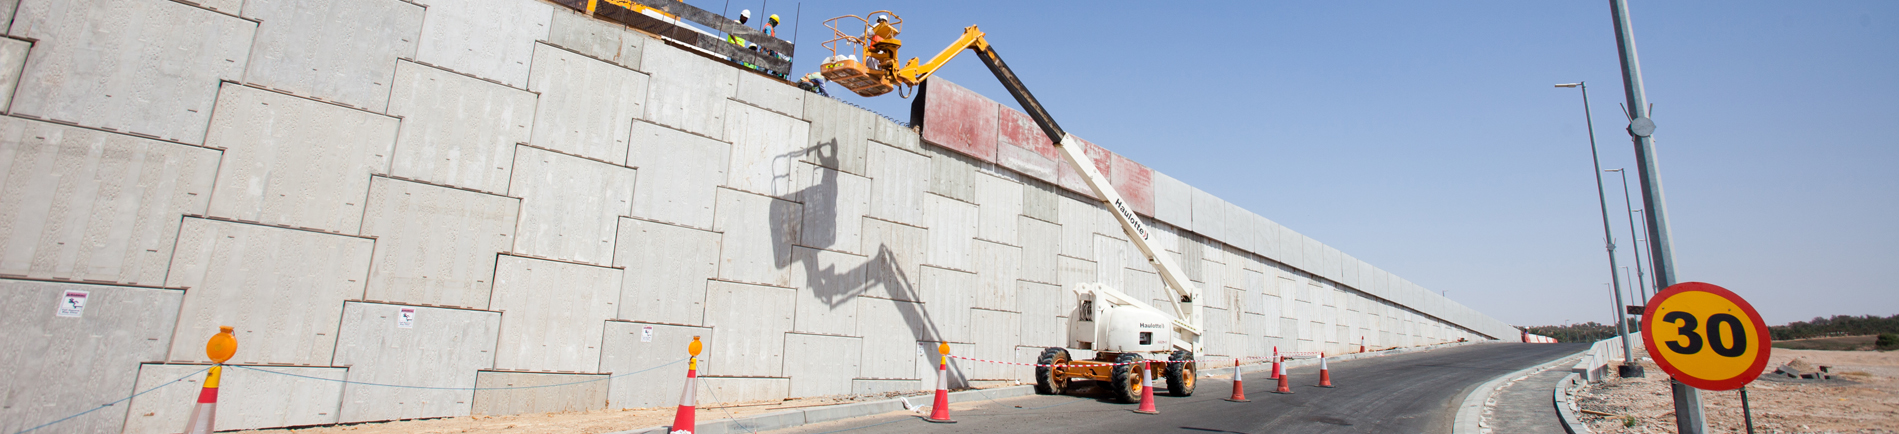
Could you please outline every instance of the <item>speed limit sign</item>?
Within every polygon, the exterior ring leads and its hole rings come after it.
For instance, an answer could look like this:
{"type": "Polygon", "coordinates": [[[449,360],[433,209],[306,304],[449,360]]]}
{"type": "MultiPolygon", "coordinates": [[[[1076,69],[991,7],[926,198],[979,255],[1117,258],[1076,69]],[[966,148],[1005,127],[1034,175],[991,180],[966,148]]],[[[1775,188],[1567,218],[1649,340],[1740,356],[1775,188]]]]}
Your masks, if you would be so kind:
{"type": "Polygon", "coordinates": [[[1641,333],[1645,348],[1661,368],[1676,380],[1693,387],[1706,390],[1730,390],[1740,388],[1757,378],[1766,366],[1771,350],[1771,341],[1766,324],[1752,306],[1736,294],[1716,285],[1698,282],[1687,282],[1671,286],[1658,293],[1650,300],[1641,320],[1641,333]]]}

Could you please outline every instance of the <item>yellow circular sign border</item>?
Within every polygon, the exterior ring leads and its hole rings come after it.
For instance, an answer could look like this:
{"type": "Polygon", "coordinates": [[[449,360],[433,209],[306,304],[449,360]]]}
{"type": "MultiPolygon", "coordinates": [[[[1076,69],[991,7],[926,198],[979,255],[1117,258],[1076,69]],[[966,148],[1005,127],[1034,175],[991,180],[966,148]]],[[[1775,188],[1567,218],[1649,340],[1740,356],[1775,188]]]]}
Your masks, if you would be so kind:
{"type": "Polygon", "coordinates": [[[1719,286],[1702,282],[1684,282],[1670,286],[1657,294],[1648,301],[1641,322],[1641,331],[1644,346],[1658,366],[1678,381],[1698,389],[1719,391],[1738,389],[1758,378],[1771,355],[1772,339],[1765,323],[1753,306],[1736,294],[1719,286]],[[1751,321],[1756,339],[1750,340],[1759,344],[1759,349],[1749,367],[1732,377],[1716,379],[1699,378],[1688,374],[1675,366],[1664,357],[1651,333],[1651,328],[1659,306],[1671,297],[1688,292],[1699,292],[1711,294],[1725,299],[1746,313],[1751,321]]]}

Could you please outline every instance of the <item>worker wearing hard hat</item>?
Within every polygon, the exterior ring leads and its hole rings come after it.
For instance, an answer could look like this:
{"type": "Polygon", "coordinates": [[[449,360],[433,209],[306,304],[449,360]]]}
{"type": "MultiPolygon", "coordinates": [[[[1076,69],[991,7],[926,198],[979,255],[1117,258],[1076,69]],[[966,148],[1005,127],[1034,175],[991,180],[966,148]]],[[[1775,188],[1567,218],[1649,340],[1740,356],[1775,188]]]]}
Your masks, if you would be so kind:
{"type": "Polygon", "coordinates": [[[902,43],[894,38],[900,33],[891,23],[888,15],[879,14],[875,19],[876,24],[872,26],[863,38],[867,44],[866,61],[866,66],[873,70],[880,70],[887,66],[892,67],[896,65],[896,50],[902,43]]]}
{"type": "Polygon", "coordinates": [[[776,37],[775,32],[776,27],[780,24],[780,17],[776,14],[771,14],[768,18],[764,33],[768,36],[776,37]]]}

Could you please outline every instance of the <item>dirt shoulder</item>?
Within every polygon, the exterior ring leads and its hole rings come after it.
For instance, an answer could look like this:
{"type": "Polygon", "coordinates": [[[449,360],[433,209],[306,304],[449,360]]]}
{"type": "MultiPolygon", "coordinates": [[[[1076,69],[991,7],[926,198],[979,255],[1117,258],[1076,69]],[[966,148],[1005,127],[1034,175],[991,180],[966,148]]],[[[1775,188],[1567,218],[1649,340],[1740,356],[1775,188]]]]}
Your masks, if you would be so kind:
{"type": "MultiPolygon", "coordinates": [[[[1775,348],[1766,371],[1798,359],[1807,364],[1830,367],[1834,380],[1796,380],[1772,374],[1752,383],[1747,387],[1757,433],[1899,433],[1899,352],[1801,350],[1775,348]]],[[[1635,417],[1634,426],[1626,426],[1623,418],[1585,414],[1579,415],[1592,431],[1599,433],[1675,433],[1673,404],[1667,375],[1651,360],[1643,360],[1648,377],[1627,379],[1614,378],[1587,388],[1577,397],[1583,410],[1635,417]]],[[[1710,432],[1746,432],[1738,391],[1702,391],[1702,397],[1710,432]]]]}

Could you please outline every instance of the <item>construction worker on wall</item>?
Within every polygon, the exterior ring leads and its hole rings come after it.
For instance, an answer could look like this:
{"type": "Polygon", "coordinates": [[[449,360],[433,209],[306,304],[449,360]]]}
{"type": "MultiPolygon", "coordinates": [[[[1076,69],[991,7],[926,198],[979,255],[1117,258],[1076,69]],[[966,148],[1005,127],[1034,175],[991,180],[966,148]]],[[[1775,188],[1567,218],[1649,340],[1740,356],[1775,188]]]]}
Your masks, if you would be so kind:
{"type": "Polygon", "coordinates": [[[780,24],[780,17],[776,14],[771,14],[768,18],[767,23],[764,29],[764,33],[768,36],[776,37],[775,32],[776,27],[780,24]]]}
{"type": "Polygon", "coordinates": [[[822,72],[814,72],[803,77],[797,83],[800,88],[809,91],[825,96],[829,96],[824,87],[824,80],[822,72]]]}
{"type": "MultiPolygon", "coordinates": [[[[752,46],[749,42],[735,34],[728,33],[726,41],[742,48],[751,48],[756,50],[755,46],[752,46]]],[[[743,25],[748,22],[750,13],[749,9],[745,9],[741,11],[738,19],[736,20],[739,24],[743,25]]],[[[755,65],[742,61],[737,62],[748,68],[757,69],[755,65]]]]}

